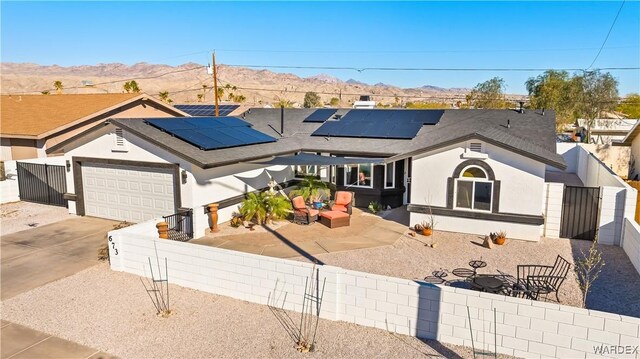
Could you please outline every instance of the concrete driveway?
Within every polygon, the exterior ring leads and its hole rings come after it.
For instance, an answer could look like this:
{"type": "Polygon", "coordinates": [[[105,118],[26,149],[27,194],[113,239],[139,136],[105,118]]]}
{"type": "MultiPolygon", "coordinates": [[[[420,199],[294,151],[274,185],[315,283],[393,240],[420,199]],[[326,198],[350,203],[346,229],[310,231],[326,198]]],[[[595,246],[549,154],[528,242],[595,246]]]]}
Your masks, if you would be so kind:
{"type": "Polygon", "coordinates": [[[73,274],[98,263],[97,256],[99,247],[105,243],[105,235],[117,222],[103,219],[87,217],[75,217],[69,219],[31,229],[2,236],[0,240],[1,264],[1,300],[5,300],[21,293],[73,274]]]}
{"type": "MultiPolygon", "coordinates": [[[[0,240],[1,264],[1,300],[5,300],[25,292],[73,274],[98,263],[97,256],[99,248],[105,243],[105,234],[118,222],[90,217],[76,217],[32,229],[1,236],[0,240]]],[[[0,359],[37,358],[76,358],[80,359],[89,358],[93,359],[112,358],[108,354],[10,322],[1,321],[0,336],[2,344],[0,348],[0,359]]]]}

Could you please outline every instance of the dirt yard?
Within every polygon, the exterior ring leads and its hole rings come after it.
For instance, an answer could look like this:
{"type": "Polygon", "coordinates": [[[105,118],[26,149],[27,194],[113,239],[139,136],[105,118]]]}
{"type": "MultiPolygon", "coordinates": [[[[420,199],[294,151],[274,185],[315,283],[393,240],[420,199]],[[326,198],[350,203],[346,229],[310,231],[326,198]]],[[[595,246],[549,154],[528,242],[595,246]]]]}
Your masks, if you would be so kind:
{"type": "Polygon", "coordinates": [[[0,234],[3,235],[17,232],[67,219],[74,215],[68,214],[68,209],[64,207],[53,206],[21,201],[3,204],[0,205],[0,234]]]}

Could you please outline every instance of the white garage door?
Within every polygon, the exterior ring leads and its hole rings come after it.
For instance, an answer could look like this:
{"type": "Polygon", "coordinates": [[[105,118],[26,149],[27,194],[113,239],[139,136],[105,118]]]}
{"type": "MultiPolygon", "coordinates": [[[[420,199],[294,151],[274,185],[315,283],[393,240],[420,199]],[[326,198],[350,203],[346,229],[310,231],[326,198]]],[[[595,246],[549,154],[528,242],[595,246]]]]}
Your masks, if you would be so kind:
{"type": "Polygon", "coordinates": [[[150,168],[129,166],[92,163],[82,163],[82,180],[84,191],[84,197],[85,215],[132,222],[139,222],[175,213],[173,169],[150,168]]]}

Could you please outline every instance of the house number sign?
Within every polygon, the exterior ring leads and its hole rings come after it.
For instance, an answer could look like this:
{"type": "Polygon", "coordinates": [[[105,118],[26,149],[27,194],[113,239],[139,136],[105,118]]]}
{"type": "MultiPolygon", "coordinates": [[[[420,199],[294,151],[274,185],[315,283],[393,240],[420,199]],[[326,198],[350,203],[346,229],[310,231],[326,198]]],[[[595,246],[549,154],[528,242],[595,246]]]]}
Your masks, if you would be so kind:
{"type": "Polygon", "coordinates": [[[115,242],[114,243],[111,235],[110,237],[109,235],[108,240],[111,243],[112,247],[113,251],[114,249],[114,255],[118,255],[118,251],[116,247],[115,242]]]}

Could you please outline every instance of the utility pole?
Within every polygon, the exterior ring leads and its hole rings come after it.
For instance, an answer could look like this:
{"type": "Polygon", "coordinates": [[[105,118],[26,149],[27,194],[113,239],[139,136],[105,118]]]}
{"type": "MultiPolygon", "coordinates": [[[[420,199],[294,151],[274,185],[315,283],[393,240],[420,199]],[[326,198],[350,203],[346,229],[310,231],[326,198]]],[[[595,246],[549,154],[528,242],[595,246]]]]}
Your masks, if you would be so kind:
{"type": "Polygon", "coordinates": [[[219,115],[219,108],[217,78],[217,68],[215,58],[215,52],[213,52],[212,55],[213,76],[214,84],[214,89],[215,109],[215,116],[218,117],[219,115]]]}

